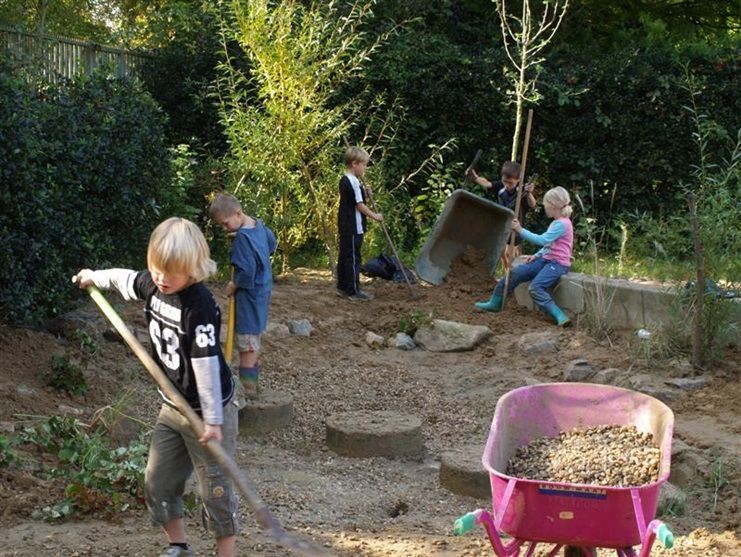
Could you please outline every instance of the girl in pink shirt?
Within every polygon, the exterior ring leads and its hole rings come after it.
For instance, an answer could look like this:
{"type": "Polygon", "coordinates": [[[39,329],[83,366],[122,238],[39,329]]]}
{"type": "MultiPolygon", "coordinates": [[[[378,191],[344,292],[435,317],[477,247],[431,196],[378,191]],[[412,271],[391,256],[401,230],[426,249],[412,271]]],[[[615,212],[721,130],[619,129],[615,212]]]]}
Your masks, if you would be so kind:
{"type": "MultiPolygon", "coordinates": [[[[512,220],[512,228],[525,240],[542,247],[535,255],[527,256],[524,263],[512,270],[508,287],[508,295],[521,283],[529,281],[528,291],[537,307],[552,316],[558,326],[564,327],[570,325],[570,319],[554,302],[548,289],[556,285],[562,275],[566,274],[570,269],[573,246],[573,228],[570,218],[572,211],[569,193],[563,187],[556,187],[546,193],[543,200],[546,215],[554,219],[545,233],[538,235],[523,228],[517,220],[512,220]]],[[[505,280],[501,279],[498,283],[490,299],[484,302],[476,302],[475,306],[482,310],[495,312],[502,310],[502,300],[505,280]]]]}

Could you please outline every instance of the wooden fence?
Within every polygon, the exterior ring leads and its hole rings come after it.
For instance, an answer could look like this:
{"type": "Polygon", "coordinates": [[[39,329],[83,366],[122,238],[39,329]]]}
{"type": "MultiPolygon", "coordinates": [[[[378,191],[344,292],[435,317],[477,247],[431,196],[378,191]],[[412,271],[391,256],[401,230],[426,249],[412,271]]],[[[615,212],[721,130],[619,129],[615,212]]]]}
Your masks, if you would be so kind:
{"type": "Polygon", "coordinates": [[[131,77],[137,74],[148,60],[153,59],[152,55],[142,52],[129,51],[89,42],[49,35],[23,32],[0,26],[0,57],[11,59],[13,63],[32,68],[47,80],[55,82],[63,78],[71,78],[83,72],[88,75],[96,68],[102,65],[111,65],[117,77],[131,77]]]}

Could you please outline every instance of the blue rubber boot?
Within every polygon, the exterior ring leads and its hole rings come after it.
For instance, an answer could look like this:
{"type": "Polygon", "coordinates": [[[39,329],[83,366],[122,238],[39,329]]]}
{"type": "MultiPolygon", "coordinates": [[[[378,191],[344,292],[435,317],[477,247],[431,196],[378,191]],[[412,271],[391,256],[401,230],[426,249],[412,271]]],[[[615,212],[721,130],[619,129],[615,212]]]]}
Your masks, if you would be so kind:
{"type": "Polygon", "coordinates": [[[571,325],[571,319],[552,301],[542,306],[543,311],[544,311],[552,317],[553,317],[558,327],[567,327],[571,325]]]}
{"type": "Polygon", "coordinates": [[[483,302],[476,302],[475,307],[484,311],[497,312],[501,311],[502,307],[502,297],[499,295],[492,294],[491,298],[487,301],[483,302]]]}

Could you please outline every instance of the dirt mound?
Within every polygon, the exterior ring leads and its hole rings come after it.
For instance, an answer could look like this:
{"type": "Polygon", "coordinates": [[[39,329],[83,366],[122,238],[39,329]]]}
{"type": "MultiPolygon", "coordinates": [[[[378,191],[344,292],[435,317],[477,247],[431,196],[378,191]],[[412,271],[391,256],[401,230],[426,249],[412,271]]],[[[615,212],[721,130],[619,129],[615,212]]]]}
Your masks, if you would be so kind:
{"type": "MultiPolygon", "coordinates": [[[[560,332],[537,313],[509,304],[505,312],[495,314],[476,311],[472,303],[488,296],[496,282],[489,275],[482,254],[468,252],[455,263],[446,283],[440,286],[416,285],[417,298],[410,298],[406,285],[377,280],[364,282],[364,288],[376,295],[372,302],[356,303],[337,297],[329,273],[300,269],[276,281],[271,316],[273,323],[305,318],[315,327],[311,337],[266,338],[261,361],[266,388],[290,393],[294,398],[295,418],[289,427],[266,436],[241,438],[237,458],[279,520],[291,530],[317,539],[343,557],[419,557],[435,554],[493,556],[481,530],[457,539],[449,534],[454,518],[489,503],[451,494],[439,486],[439,457],[444,451],[473,443],[483,448],[497,400],[502,394],[533,381],[560,381],[570,360],[584,357],[596,369],[615,367],[633,374],[668,375],[672,370],[632,363],[626,339],[613,338],[614,346],[597,343],[577,327],[560,332]],[[421,418],[427,459],[418,463],[379,458],[351,459],[329,453],[324,443],[326,418],[333,413],[356,410],[409,412],[421,418]],[[491,327],[495,337],[472,352],[436,355],[422,350],[371,349],[363,340],[368,329],[389,336],[399,330],[400,322],[415,313],[491,327]],[[519,343],[523,334],[541,330],[555,332],[558,350],[544,357],[524,354],[519,343]]],[[[727,465],[739,459],[737,406],[741,391],[737,378],[739,353],[731,353],[702,390],[681,393],[671,405],[677,416],[675,436],[707,457],[708,465],[693,475],[692,503],[682,516],[665,516],[672,530],[681,536],[675,556],[730,555],[738,548],[739,471],[727,465]],[[709,529],[693,536],[686,535],[701,526],[709,529]]],[[[99,351],[89,358],[86,370],[91,388],[84,397],[65,396],[44,386],[42,375],[53,353],[79,354],[79,345],[44,332],[0,327],[4,340],[0,362],[0,420],[22,428],[25,414],[58,414],[60,403],[83,411],[81,420],[89,420],[94,410],[117,399],[127,390],[133,393],[131,412],[152,424],[159,401],[146,372],[125,346],[104,339],[100,330],[93,331],[99,351]]],[[[0,469],[0,554],[21,557],[148,555],[161,552],[162,534],[149,526],[146,511],[136,508],[118,524],[96,520],[100,516],[82,516],[79,522],[49,524],[29,519],[31,509],[55,504],[62,497],[63,481],[34,475],[30,469],[0,469]]],[[[240,511],[246,531],[239,541],[238,553],[282,557],[287,553],[259,531],[243,501],[240,511]]],[[[187,516],[189,539],[199,555],[213,550],[211,538],[200,529],[200,514],[195,510],[187,516]]],[[[136,304],[118,304],[125,322],[140,327],[142,309],[136,304]]],[[[221,285],[211,285],[222,308],[227,308],[221,285]]]]}
{"type": "Polygon", "coordinates": [[[496,284],[496,280],[492,275],[490,271],[490,266],[486,261],[486,253],[482,250],[477,249],[469,246],[464,253],[451,264],[451,269],[446,277],[445,282],[446,289],[453,291],[457,291],[463,294],[477,294],[481,292],[492,291],[496,284]]]}

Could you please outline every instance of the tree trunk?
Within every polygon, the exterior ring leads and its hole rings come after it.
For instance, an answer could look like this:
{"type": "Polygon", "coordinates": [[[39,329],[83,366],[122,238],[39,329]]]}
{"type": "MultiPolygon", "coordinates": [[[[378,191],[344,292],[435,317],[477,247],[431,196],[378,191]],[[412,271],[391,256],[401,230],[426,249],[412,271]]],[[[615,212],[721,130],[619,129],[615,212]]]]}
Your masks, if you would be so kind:
{"type": "Polygon", "coordinates": [[[692,233],[694,245],[694,252],[696,268],[696,284],[694,314],[694,329],[692,337],[692,364],[695,369],[699,369],[702,367],[703,353],[703,341],[702,320],[705,289],[705,280],[703,246],[701,240],[697,215],[696,202],[694,193],[688,193],[688,202],[692,227],[692,233]]]}

